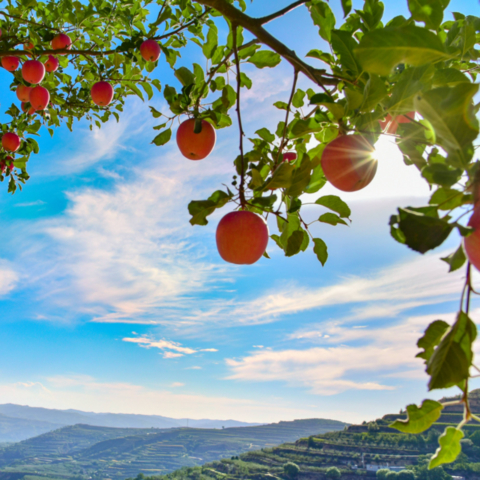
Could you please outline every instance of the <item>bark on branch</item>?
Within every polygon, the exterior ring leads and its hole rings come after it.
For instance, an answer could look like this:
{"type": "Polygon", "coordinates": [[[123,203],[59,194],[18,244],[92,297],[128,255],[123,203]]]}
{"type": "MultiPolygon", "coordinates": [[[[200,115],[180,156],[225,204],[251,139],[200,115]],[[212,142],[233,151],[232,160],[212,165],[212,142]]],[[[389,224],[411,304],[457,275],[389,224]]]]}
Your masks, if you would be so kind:
{"type": "MultiPolygon", "coordinates": [[[[326,85],[338,85],[339,79],[324,77],[325,70],[317,69],[309,65],[299,58],[294,51],[290,49],[267,31],[262,25],[268,17],[258,18],[250,17],[239,10],[225,0],[194,0],[195,2],[207,7],[212,7],[229,20],[232,24],[241,26],[252,33],[259,41],[270,48],[291,64],[295,70],[300,71],[316,84],[323,87],[326,85]]],[[[278,11],[277,13],[270,16],[271,18],[275,18],[280,15],[278,11]]],[[[292,9],[287,7],[285,13],[292,9]]],[[[295,2],[294,6],[298,6],[299,2],[295,2]]]]}

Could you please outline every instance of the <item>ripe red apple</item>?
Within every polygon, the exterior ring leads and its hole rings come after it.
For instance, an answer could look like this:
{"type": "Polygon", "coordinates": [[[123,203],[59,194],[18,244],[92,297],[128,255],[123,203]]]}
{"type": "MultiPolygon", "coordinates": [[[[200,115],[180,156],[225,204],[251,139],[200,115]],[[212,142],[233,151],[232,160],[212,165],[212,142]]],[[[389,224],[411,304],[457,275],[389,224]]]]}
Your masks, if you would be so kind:
{"type": "Polygon", "coordinates": [[[40,61],[36,60],[28,60],[23,64],[22,71],[22,76],[24,80],[32,84],[39,84],[43,79],[45,75],[45,66],[40,61]]]}
{"type": "Polygon", "coordinates": [[[32,115],[34,112],[35,114],[35,108],[28,103],[26,102],[22,102],[21,107],[21,108],[24,113],[29,113],[27,114],[32,115]]]}
{"type": "Polygon", "coordinates": [[[291,162],[297,159],[297,155],[296,152],[287,152],[283,153],[283,161],[290,162],[291,162]]]}
{"type": "Polygon", "coordinates": [[[326,146],[322,154],[321,163],[325,176],[330,183],[337,188],[343,191],[351,192],[359,190],[368,185],[374,177],[377,169],[377,160],[373,157],[374,150],[373,146],[362,136],[358,135],[342,135],[335,139],[326,146]]]}
{"type": "MultiPolygon", "coordinates": [[[[51,42],[52,49],[55,50],[62,49],[66,49],[70,50],[71,49],[72,41],[69,36],[63,33],[59,33],[61,34],[56,35],[51,42]]],[[[65,53],[59,53],[59,55],[65,55],[65,53]]]]}
{"type": "Polygon", "coordinates": [[[12,72],[16,70],[18,67],[20,62],[18,57],[12,56],[3,56],[1,59],[1,63],[3,67],[4,68],[8,71],[12,72]]]}
{"type": "Polygon", "coordinates": [[[47,106],[50,100],[50,94],[48,90],[42,86],[38,85],[31,90],[30,95],[30,103],[35,110],[35,111],[44,110],[47,106]]]}
{"type": "Polygon", "coordinates": [[[2,137],[2,146],[5,150],[13,152],[17,151],[20,147],[21,141],[18,135],[12,132],[6,132],[2,137]]]}
{"type": "Polygon", "coordinates": [[[463,239],[464,247],[466,253],[469,260],[474,267],[478,270],[480,270],[480,208],[477,204],[472,215],[469,220],[468,225],[475,230],[468,236],[463,239]]]}
{"type": "Polygon", "coordinates": [[[208,122],[202,119],[202,129],[200,133],[194,133],[195,119],[189,119],[182,122],[177,131],[176,138],[177,144],[182,154],[187,158],[191,160],[200,160],[208,156],[212,151],[215,145],[216,139],[216,133],[214,127],[208,122]]]}
{"type": "Polygon", "coordinates": [[[18,99],[23,102],[29,102],[29,98],[30,92],[33,89],[30,87],[28,87],[24,85],[20,85],[17,87],[16,94],[18,99]]]}
{"type": "Polygon", "coordinates": [[[143,42],[140,47],[140,52],[143,58],[147,61],[153,62],[157,61],[160,55],[161,51],[159,44],[153,39],[148,39],[143,42]]]}
{"type": "Polygon", "coordinates": [[[94,103],[99,106],[105,106],[109,104],[112,100],[114,95],[114,89],[109,83],[104,81],[101,81],[94,84],[91,89],[91,97],[94,103]]]}
{"type": "Polygon", "coordinates": [[[408,117],[413,119],[415,115],[415,111],[407,113],[407,116],[400,115],[393,117],[389,113],[384,121],[379,122],[382,130],[385,133],[391,134],[395,134],[398,128],[399,124],[404,123],[410,123],[411,121],[408,117]]]}
{"type": "Polygon", "coordinates": [[[258,261],[265,251],[268,243],[269,234],[267,225],[264,219],[260,216],[252,212],[246,211],[236,211],[229,213],[222,218],[217,227],[216,234],[216,238],[217,248],[222,259],[228,262],[236,264],[252,264],[258,261]]]}
{"type": "Polygon", "coordinates": [[[23,47],[25,48],[23,49],[30,50],[34,49],[34,45],[33,43],[29,41],[30,42],[24,43],[23,47]]]}
{"type": "Polygon", "coordinates": [[[50,73],[54,72],[58,69],[59,65],[59,61],[58,60],[55,56],[51,55],[50,54],[48,60],[44,63],[46,71],[50,73]]]}

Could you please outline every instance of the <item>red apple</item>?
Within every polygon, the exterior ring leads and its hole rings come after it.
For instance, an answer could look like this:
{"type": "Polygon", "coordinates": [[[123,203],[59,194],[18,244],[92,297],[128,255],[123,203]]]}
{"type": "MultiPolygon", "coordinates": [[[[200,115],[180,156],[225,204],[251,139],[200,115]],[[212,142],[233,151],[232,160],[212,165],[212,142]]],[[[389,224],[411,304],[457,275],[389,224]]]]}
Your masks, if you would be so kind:
{"type": "Polygon", "coordinates": [[[160,55],[161,51],[159,44],[153,39],[148,39],[143,42],[140,47],[140,51],[143,58],[147,61],[153,62],[157,61],[160,55]]]}
{"type": "Polygon", "coordinates": [[[1,59],[1,63],[4,68],[8,71],[12,72],[16,70],[18,67],[20,62],[18,57],[12,56],[3,56],[1,59]]]}
{"type": "Polygon", "coordinates": [[[105,106],[109,104],[112,100],[114,95],[114,89],[109,83],[104,81],[96,82],[91,89],[91,96],[92,100],[96,105],[101,106],[105,106]]]}
{"type": "Polygon", "coordinates": [[[29,41],[30,42],[24,43],[23,47],[25,48],[23,49],[30,50],[34,49],[34,45],[33,43],[29,41]]]}
{"type": "Polygon", "coordinates": [[[43,79],[45,75],[45,66],[40,61],[36,60],[28,60],[23,64],[22,71],[22,76],[24,80],[32,84],[39,84],[43,79]]]}
{"type": "Polygon", "coordinates": [[[29,98],[30,92],[33,89],[30,87],[28,87],[24,85],[20,85],[17,87],[16,94],[18,99],[23,102],[29,102],[29,98]]]}
{"type": "Polygon", "coordinates": [[[187,158],[191,160],[200,160],[208,156],[212,151],[215,145],[216,139],[216,133],[214,127],[208,122],[202,119],[202,128],[200,133],[194,133],[195,119],[189,119],[182,122],[177,131],[176,138],[177,144],[182,154],[187,158]]]}
{"type": "Polygon", "coordinates": [[[269,234],[267,225],[264,219],[260,216],[252,212],[246,211],[236,211],[229,213],[222,218],[217,227],[216,234],[216,238],[217,248],[222,259],[228,262],[236,264],[252,264],[258,261],[265,251],[268,243],[269,234]]]}
{"type": "Polygon", "coordinates": [[[283,153],[283,161],[290,162],[291,162],[297,159],[297,155],[296,152],[287,152],[283,153]]]}
{"type": "Polygon", "coordinates": [[[38,85],[31,90],[30,95],[30,103],[35,110],[35,111],[44,110],[47,106],[50,100],[50,94],[48,90],[42,86],[38,85]]]}
{"type": "MultiPolygon", "coordinates": [[[[70,50],[72,43],[72,41],[69,36],[63,33],[59,33],[61,34],[56,35],[51,42],[52,49],[55,50],[62,49],[66,49],[70,50]]],[[[65,53],[59,53],[59,55],[65,55],[65,53]]]]}
{"type": "Polygon", "coordinates": [[[392,117],[391,114],[388,114],[384,121],[379,122],[382,130],[385,133],[391,134],[395,134],[398,128],[399,124],[404,123],[410,123],[411,121],[410,118],[414,118],[415,112],[408,112],[407,116],[399,115],[395,117],[392,117]]]}
{"type": "Polygon", "coordinates": [[[28,103],[26,102],[22,102],[21,107],[23,112],[28,114],[31,115],[34,113],[35,113],[35,108],[28,103]]]}
{"type": "Polygon", "coordinates": [[[2,137],[2,146],[5,150],[13,152],[17,151],[20,147],[21,141],[18,135],[14,133],[10,132],[6,132],[2,137]]]}
{"type": "Polygon", "coordinates": [[[471,234],[463,239],[464,247],[466,253],[469,260],[474,267],[478,270],[480,270],[480,207],[477,205],[474,209],[474,211],[467,225],[471,227],[475,230],[471,234]]]}
{"type": "Polygon", "coordinates": [[[351,192],[362,189],[370,183],[374,177],[377,169],[377,160],[373,157],[374,150],[373,146],[362,136],[358,135],[344,135],[336,138],[326,146],[322,154],[321,163],[325,176],[330,183],[337,188],[344,191],[351,192]]]}
{"type": "Polygon", "coordinates": [[[51,55],[50,54],[48,60],[44,63],[46,71],[50,73],[54,72],[58,69],[59,65],[59,61],[58,60],[55,56],[51,55]]]}

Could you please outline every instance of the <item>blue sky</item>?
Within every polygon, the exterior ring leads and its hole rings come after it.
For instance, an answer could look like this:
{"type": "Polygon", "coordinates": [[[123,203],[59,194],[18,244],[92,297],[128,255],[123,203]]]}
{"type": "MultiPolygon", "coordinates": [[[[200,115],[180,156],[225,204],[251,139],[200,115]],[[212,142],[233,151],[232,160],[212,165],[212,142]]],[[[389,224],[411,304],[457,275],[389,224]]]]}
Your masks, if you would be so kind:
{"type": "MultiPolygon", "coordinates": [[[[22,192],[12,196],[0,190],[0,402],[99,411],[158,414],[175,417],[235,419],[262,422],[314,417],[334,418],[353,422],[374,418],[424,398],[426,381],[421,362],[415,359],[415,341],[430,321],[440,318],[451,320],[458,304],[462,273],[446,275],[447,267],[438,258],[453,250],[460,240],[453,236],[440,249],[423,257],[396,243],[389,235],[388,220],[398,206],[420,205],[426,202],[428,187],[412,169],[405,166],[398,151],[384,138],[378,146],[380,161],[377,177],[365,191],[341,195],[353,208],[351,227],[322,225],[316,232],[328,243],[330,258],[323,269],[311,252],[288,259],[270,242],[268,250],[272,260],[262,259],[253,266],[234,266],[223,263],[217,253],[214,238],[216,225],[227,209],[212,216],[208,227],[190,227],[187,206],[190,199],[201,199],[230,179],[238,145],[236,128],[218,131],[216,151],[204,161],[190,162],[179,154],[174,143],[160,148],[151,145],[154,123],[146,103],[131,99],[119,124],[113,122],[92,133],[85,122],[76,125],[73,133],[61,127],[52,139],[41,130],[41,153],[30,160],[29,173],[33,176],[22,192]]],[[[275,70],[250,71],[255,87],[243,94],[245,129],[250,137],[260,126],[275,126],[281,115],[271,104],[288,96],[291,83],[291,67],[283,64],[275,70]]],[[[303,9],[299,9],[268,27],[301,55],[321,44],[303,9]]],[[[253,15],[264,15],[289,2],[256,0],[247,9],[253,15]]],[[[478,2],[452,0],[448,10],[480,15],[478,2]]],[[[11,74],[1,69],[2,106],[17,100],[13,92],[7,92],[11,74]]],[[[386,1],[386,18],[408,13],[405,2],[386,1]]],[[[163,84],[177,82],[162,59],[155,73],[163,84]]],[[[182,53],[180,64],[188,66],[200,57],[196,46],[182,53]]],[[[163,98],[157,95],[150,104],[165,110],[163,98]]],[[[337,2],[331,2],[340,26],[342,16],[337,2]]],[[[314,206],[305,214],[313,220],[320,212],[314,206]]],[[[327,186],[312,198],[337,191],[327,186]]],[[[310,86],[301,78],[301,87],[310,86]]]]}

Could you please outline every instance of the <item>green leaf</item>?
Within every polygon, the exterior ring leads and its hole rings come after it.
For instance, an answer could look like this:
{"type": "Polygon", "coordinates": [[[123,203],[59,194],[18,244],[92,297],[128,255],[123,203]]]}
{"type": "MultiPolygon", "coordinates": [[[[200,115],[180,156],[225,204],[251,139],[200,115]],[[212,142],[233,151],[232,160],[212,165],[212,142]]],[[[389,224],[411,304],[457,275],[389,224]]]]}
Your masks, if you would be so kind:
{"type": "Polygon", "coordinates": [[[309,156],[305,156],[300,166],[293,170],[291,185],[287,188],[286,194],[293,197],[297,197],[301,195],[310,182],[312,168],[312,164],[308,157],[309,156]]]}
{"type": "Polygon", "coordinates": [[[460,180],[463,170],[458,168],[456,169],[448,166],[448,165],[440,163],[436,163],[429,165],[425,166],[422,170],[422,176],[431,184],[436,184],[445,187],[451,187],[460,180]]]}
{"type": "Polygon", "coordinates": [[[335,226],[340,223],[340,224],[349,225],[337,215],[333,213],[328,212],[321,215],[318,220],[323,223],[326,223],[335,226]]]}
{"type": "Polygon", "coordinates": [[[469,378],[469,370],[472,363],[473,356],[472,345],[477,335],[476,326],[472,321],[464,312],[460,312],[455,323],[444,336],[427,363],[427,373],[431,376],[428,386],[430,390],[441,388],[448,388],[456,385],[469,378]]]}
{"type": "Polygon", "coordinates": [[[323,240],[318,238],[314,238],[313,240],[314,244],[314,252],[317,256],[318,260],[322,263],[322,266],[324,266],[328,258],[328,253],[327,246],[323,240]]]}
{"type": "Polygon", "coordinates": [[[181,67],[175,70],[175,76],[180,82],[184,87],[188,86],[193,84],[195,79],[194,75],[188,68],[184,67],[181,67]]]}
{"type": "Polygon", "coordinates": [[[352,74],[356,76],[360,71],[360,67],[354,54],[354,50],[358,47],[358,44],[349,32],[342,30],[333,30],[331,36],[331,44],[333,50],[339,59],[339,61],[343,68],[352,72],[352,74]]]}
{"type": "Polygon", "coordinates": [[[171,129],[170,128],[165,130],[160,133],[153,139],[152,143],[153,143],[158,146],[161,146],[165,144],[170,140],[172,133],[171,129]]]}
{"type": "Polygon", "coordinates": [[[387,97],[388,93],[385,83],[378,75],[370,74],[370,77],[365,86],[364,93],[364,100],[361,106],[361,112],[368,112],[376,108],[378,104],[387,97]]]}
{"type": "Polygon", "coordinates": [[[347,204],[337,196],[333,195],[327,195],[322,197],[321,197],[315,201],[316,204],[321,205],[325,207],[338,213],[340,217],[345,218],[349,218],[351,214],[351,211],[347,204]]]}
{"type": "Polygon", "coordinates": [[[432,80],[432,87],[449,86],[454,86],[460,83],[471,83],[470,79],[463,73],[458,70],[454,68],[446,68],[441,70],[437,70],[432,80]]]}
{"type": "MultiPolygon", "coordinates": [[[[343,105],[339,103],[333,102],[326,94],[320,93],[322,94],[317,94],[313,95],[310,99],[310,105],[320,105],[324,106],[333,114],[336,119],[339,119],[343,117],[345,113],[345,109],[343,105]]],[[[297,121],[300,122],[306,122],[308,121],[302,120],[297,121]]],[[[313,120],[312,118],[308,120],[313,120]]]]}
{"type": "Polygon", "coordinates": [[[288,238],[286,247],[285,251],[285,255],[288,257],[298,254],[300,252],[304,239],[304,233],[301,229],[293,232],[288,238]]]}
{"type": "Polygon", "coordinates": [[[405,64],[419,66],[447,59],[450,56],[446,53],[440,38],[433,33],[423,28],[411,25],[398,28],[388,27],[374,30],[367,33],[363,36],[358,47],[353,51],[365,71],[384,76],[389,75],[398,64],[405,64]]]}
{"type": "Polygon", "coordinates": [[[255,132],[259,137],[268,142],[271,143],[275,140],[275,135],[270,132],[267,128],[263,127],[255,132]]]}
{"type": "Polygon", "coordinates": [[[288,188],[292,182],[292,174],[295,166],[285,162],[279,165],[279,166],[275,171],[270,179],[269,178],[262,188],[262,192],[267,189],[288,188]]]}
{"type": "Polygon", "coordinates": [[[417,434],[423,432],[432,426],[432,424],[436,422],[441,415],[443,405],[437,401],[426,399],[423,402],[420,408],[413,404],[406,407],[408,416],[407,420],[397,420],[388,427],[394,428],[404,433],[417,434]]]}
{"type": "Polygon", "coordinates": [[[319,131],[321,127],[315,120],[314,118],[310,118],[306,120],[300,119],[296,119],[290,124],[289,129],[289,138],[293,139],[301,137],[307,134],[319,131]]]}
{"type": "Polygon", "coordinates": [[[471,203],[471,199],[469,195],[466,195],[462,192],[454,189],[442,188],[438,188],[433,194],[429,202],[430,205],[437,205],[438,210],[450,210],[458,207],[466,203],[471,203]]]}
{"type": "Polygon", "coordinates": [[[421,253],[424,253],[441,245],[449,235],[454,227],[444,220],[437,217],[426,215],[417,209],[410,207],[406,209],[399,208],[398,222],[399,228],[405,238],[405,243],[412,249],[421,253]]]}
{"type": "Polygon", "coordinates": [[[447,332],[450,327],[450,325],[442,320],[436,320],[429,325],[425,331],[424,335],[418,340],[417,345],[420,348],[424,350],[416,355],[417,358],[421,358],[428,361],[433,353],[435,348],[440,342],[445,333],[447,332]]]}
{"type": "Polygon", "coordinates": [[[408,7],[414,20],[420,22],[425,22],[425,28],[436,30],[439,27],[443,20],[443,10],[444,8],[441,0],[408,0],[408,7]]]}
{"type": "Polygon", "coordinates": [[[310,181],[308,185],[305,190],[306,193],[312,194],[317,192],[325,185],[327,181],[322,168],[320,164],[314,168],[310,178],[310,181]]]}
{"type": "Polygon", "coordinates": [[[211,195],[208,200],[196,201],[191,201],[188,206],[189,213],[192,215],[190,222],[193,225],[207,225],[208,223],[206,217],[211,214],[215,211],[215,209],[223,207],[230,199],[232,196],[220,190],[218,190],[211,195]]]}
{"type": "Polygon", "coordinates": [[[292,104],[295,108],[299,108],[303,106],[304,104],[304,100],[305,93],[303,90],[299,89],[298,88],[294,95],[292,100],[292,104]]]}
{"type": "Polygon", "coordinates": [[[250,63],[254,64],[258,68],[262,68],[267,67],[271,68],[276,66],[280,63],[281,59],[280,55],[271,51],[262,50],[264,51],[258,51],[247,60],[250,63]]]}
{"type": "Polygon", "coordinates": [[[463,432],[455,427],[449,426],[439,438],[439,447],[431,458],[429,464],[429,469],[432,469],[446,463],[451,463],[457,458],[461,451],[461,444],[460,442],[464,436],[463,432]]]}
{"type": "Polygon", "coordinates": [[[349,14],[352,8],[352,0],[341,0],[342,8],[344,12],[344,19],[349,14]]]}
{"type": "Polygon", "coordinates": [[[331,32],[335,25],[335,18],[333,13],[329,5],[325,2],[321,0],[313,0],[307,3],[307,4],[311,17],[315,25],[319,27],[319,32],[321,37],[326,41],[330,42],[331,38],[331,32]]]}
{"type": "Polygon", "coordinates": [[[209,25],[209,29],[207,33],[207,39],[206,43],[202,46],[202,50],[204,54],[207,59],[211,59],[216,48],[218,44],[218,29],[213,22],[209,25]]]}
{"type": "Polygon", "coordinates": [[[465,263],[467,259],[462,245],[461,243],[457,250],[453,253],[446,257],[440,258],[451,266],[448,272],[452,272],[462,267],[465,263]]]}
{"type": "Polygon", "coordinates": [[[415,109],[427,120],[431,123],[435,131],[438,144],[444,148],[454,162],[456,166],[464,168],[469,162],[473,155],[473,142],[479,134],[479,124],[474,114],[472,99],[479,89],[479,85],[462,83],[452,87],[441,87],[415,96],[415,109]]]}

